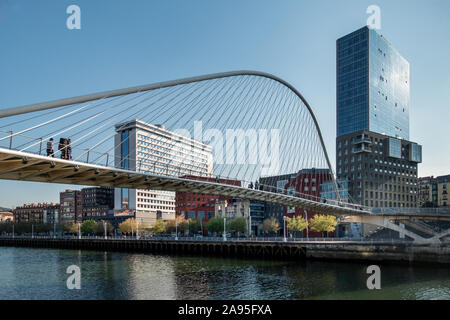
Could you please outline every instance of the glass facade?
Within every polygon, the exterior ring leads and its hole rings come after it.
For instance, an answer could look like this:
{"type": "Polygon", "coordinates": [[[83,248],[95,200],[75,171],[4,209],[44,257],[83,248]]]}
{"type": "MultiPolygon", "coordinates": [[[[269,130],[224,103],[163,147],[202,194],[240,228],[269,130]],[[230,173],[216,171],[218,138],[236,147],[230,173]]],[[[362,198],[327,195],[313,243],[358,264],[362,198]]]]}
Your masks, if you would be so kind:
{"type": "Polygon", "coordinates": [[[391,138],[388,139],[389,143],[388,150],[389,151],[388,156],[391,157],[401,159],[402,157],[402,150],[401,141],[397,139],[391,138]]]}
{"type": "Polygon", "coordinates": [[[410,94],[409,85],[410,71],[409,64],[389,43],[385,38],[374,30],[369,30],[369,37],[369,130],[378,133],[407,140],[409,140],[409,114],[410,94]]]}
{"type": "Polygon", "coordinates": [[[410,73],[409,64],[390,44],[385,38],[374,30],[365,27],[341,38],[337,42],[337,137],[362,130],[366,130],[390,136],[409,140],[409,108],[410,100],[409,79],[410,73]]]}
{"type": "Polygon", "coordinates": [[[368,28],[362,28],[342,38],[337,41],[337,135],[340,136],[360,130],[367,130],[369,125],[368,120],[369,119],[367,106],[369,89],[368,84],[368,55],[369,37],[368,28]]]}
{"type": "Polygon", "coordinates": [[[421,163],[422,161],[422,146],[419,145],[414,143],[411,143],[410,146],[410,161],[421,163]]]}

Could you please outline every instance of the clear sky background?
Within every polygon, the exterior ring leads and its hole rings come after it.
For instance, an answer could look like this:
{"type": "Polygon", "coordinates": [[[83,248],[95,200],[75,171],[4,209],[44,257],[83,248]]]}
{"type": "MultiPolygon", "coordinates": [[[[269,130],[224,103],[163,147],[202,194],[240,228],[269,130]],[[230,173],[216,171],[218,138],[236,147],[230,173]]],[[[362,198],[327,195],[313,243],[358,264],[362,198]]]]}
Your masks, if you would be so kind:
{"type": "MultiPolygon", "coordinates": [[[[423,163],[419,167],[419,176],[450,174],[449,120],[450,115],[450,0],[413,1],[409,0],[383,1],[345,0],[341,1],[269,0],[42,0],[0,0],[0,109],[89,93],[209,73],[243,69],[263,71],[277,75],[294,85],[311,104],[318,118],[331,159],[335,158],[336,115],[335,62],[335,43],[336,39],[365,25],[368,16],[365,11],[370,4],[381,7],[382,33],[411,64],[411,88],[410,139],[423,145],[423,163]],[[68,30],[66,26],[66,8],[72,4],[80,5],[82,16],[81,30],[68,30]]],[[[59,192],[70,186],[4,181],[0,181],[0,206],[12,207],[26,202],[59,201],[59,192]]]]}

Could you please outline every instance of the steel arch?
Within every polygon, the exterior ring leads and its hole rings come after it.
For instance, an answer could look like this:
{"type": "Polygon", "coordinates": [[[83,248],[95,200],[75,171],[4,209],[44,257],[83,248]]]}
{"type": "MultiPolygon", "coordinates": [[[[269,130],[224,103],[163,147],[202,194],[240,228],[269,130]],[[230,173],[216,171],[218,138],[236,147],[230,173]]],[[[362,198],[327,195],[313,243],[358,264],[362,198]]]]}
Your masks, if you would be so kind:
{"type": "Polygon", "coordinates": [[[108,91],[69,98],[34,104],[18,107],[0,110],[0,118],[3,118],[16,115],[39,111],[56,108],[73,104],[77,104],[100,99],[113,97],[140,92],[148,91],[185,84],[223,78],[238,76],[254,76],[267,78],[280,83],[290,89],[303,103],[307,108],[313,120],[332,177],[338,201],[340,201],[340,195],[338,189],[337,184],[331,164],[317,119],[310,105],[299,91],[288,82],[274,75],[265,72],[242,70],[204,75],[163,82],[108,91]]]}

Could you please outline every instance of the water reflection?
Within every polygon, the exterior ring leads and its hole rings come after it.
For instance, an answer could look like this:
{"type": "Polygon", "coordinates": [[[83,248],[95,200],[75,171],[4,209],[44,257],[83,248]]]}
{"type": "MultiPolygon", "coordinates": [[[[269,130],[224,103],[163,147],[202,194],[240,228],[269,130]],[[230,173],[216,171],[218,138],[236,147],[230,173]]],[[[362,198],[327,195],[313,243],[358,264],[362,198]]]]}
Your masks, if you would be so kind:
{"type": "Polygon", "coordinates": [[[381,265],[382,290],[369,291],[366,287],[366,264],[358,263],[318,262],[311,261],[295,262],[248,260],[196,257],[177,257],[143,254],[65,250],[17,248],[0,248],[0,299],[388,299],[450,299],[450,271],[445,267],[427,266],[381,265]],[[80,266],[82,274],[82,290],[67,290],[66,283],[68,276],[65,269],[73,264],[80,266]]]}

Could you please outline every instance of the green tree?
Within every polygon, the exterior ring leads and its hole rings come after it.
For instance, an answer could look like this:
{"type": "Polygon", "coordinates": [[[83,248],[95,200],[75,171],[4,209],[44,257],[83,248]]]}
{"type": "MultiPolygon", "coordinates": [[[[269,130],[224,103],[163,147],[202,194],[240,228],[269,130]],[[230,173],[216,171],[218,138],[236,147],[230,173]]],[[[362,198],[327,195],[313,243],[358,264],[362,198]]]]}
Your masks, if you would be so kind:
{"type": "Polygon", "coordinates": [[[154,234],[160,234],[165,232],[165,222],[162,220],[158,220],[154,223],[156,224],[152,227],[151,228],[151,232],[154,234]]]}
{"type": "Polygon", "coordinates": [[[135,219],[131,218],[128,219],[119,224],[119,231],[125,233],[135,233],[136,231],[136,223],[135,219]]]}
{"type": "Polygon", "coordinates": [[[80,228],[82,233],[84,234],[88,234],[95,233],[96,231],[96,227],[97,223],[93,220],[87,220],[82,223],[80,228]]]}
{"type": "MultiPolygon", "coordinates": [[[[96,233],[99,234],[103,235],[104,233],[104,222],[102,221],[100,221],[96,223],[95,230],[96,233]]],[[[106,224],[106,229],[107,233],[112,233],[114,229],[111,223],[107,221],[106,224]]]]}
{"type": "Polygon", "coordinates": [[[232,219],[227,223],[227,229],[228,229],[237,233],[243,233],[247,231],[247,221],[245,218],[241,217],[237,217],[232,219]]]}
{"type": "Polygon", "coordinates": [[[65,223],[63,226],[63,230],[66,232],[74,234],[77,234],[79,230],[78,228],[78,224],[72,223],[65,223]]]}
{"type": "Polygon", "coordinates": [[[279,231],[280,230],[280,226],[276,218],[272,217],[271,218],[265,219],[262,226],[262,230],[267,233],[275,233],[279,231]]]}
{"type": "Polygon", "coordinates": [[[335,228],[338,223],[338,222],[334,216],[324,215],[315,215],[309,222],[312,231],[320,232],[322,233],[322,237],[324,236],[324,232],[331,232],[335,231],[335,228]]]}
{"type": "Polygon", "coordinates": [[[224,218],[222,217],[214,217],[209,220],[206,227],[209,232],[214,233],[220,234],[223,233],[224,227],[224,218]]]}
{"type": "Polygon", "coordinates": [[[189,219],[183,222],[183,230],[189,230],[189,233],[194,233],[194,234],[202,230],[201,229],[202,224],[200,220],[201,219],[189,219]]]}
{"type": "Polygon", "coordinates": [[[287,227],[290,231],[299,232],[301,232],[307,228],[308,224],[305,218],[304,218],[300,216],[293,216],[292,218],[286,217],[287,227]]]}
{"type": "Polygon", "coordinates": [[[183,217],[179,216],[175,218],[177,219],[176,220],[174,219],[166,221],[166,232],[169,233],[174,233],[178,228],[178,232],[184,232],[184,224],[185,220],[183,217]]]}

